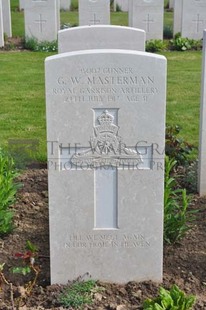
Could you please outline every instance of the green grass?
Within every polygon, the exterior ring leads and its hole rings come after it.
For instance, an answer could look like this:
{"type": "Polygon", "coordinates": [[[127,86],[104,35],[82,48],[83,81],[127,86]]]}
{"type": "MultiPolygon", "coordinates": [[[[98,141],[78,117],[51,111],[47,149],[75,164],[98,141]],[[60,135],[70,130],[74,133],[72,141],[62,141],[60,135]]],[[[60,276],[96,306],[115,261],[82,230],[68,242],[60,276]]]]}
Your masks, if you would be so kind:
{"type": "Polygon", "coordinates": [[[46,150],[45,111],[44,84],[44,58],[49,55],[44,53],[21,52],[12,52],[10,53],[0,53],[0,61],[1,65],[0,76],[1,83],[0,88],[1,105],[0,112],[0,122],[1,144],[7,144],[8,139],[40,139],[40,157],[45,159],[46,150]]]}
{"type": "Polygon", "coordinates": [[[168,77],[167,100],[167,123],[171,125],[177,124],[182,127],[181,135],[189,142],[198,147],[199,114],[200,96],[201,68],[201,52],[168,52],[163,54],[168,58],[168,77]]]}
{"type": "MultiPolygon", "coordinates": [[[[0,88],[1,105],[0,110],[0,122],[1,144],[6,144],[8,140],[12,138],[29,139],[40,139],[40,151],[39,158],[46,159],[46,131],[45,108],[44,83],[44,59],[51,54],[46,53],[32,52],[9,52],[0,54],[0,61],[1,65],[0,76],[1,83],[0,88]]],[[[178,125],[182,127],[181,135],[189,142],[197,146],[198,142],[199,111],[200,93],[201,63],[201,52],[165,52],[164,54],[168,60],[168,76],[167,99],[167,123],[171,125],[178,125]]]]}
{"type": "MultiPolygon", "coordinates": [[[[38,138],[40,141],[40,151],[39,158],[46,159],[46,132],[45,109],[44,86],[44,58],[50,55],[48,53],[16,52],[0,52],[0,96],[1,100],[0,113],[0,145],[7,144],[8,139],[13,138],[27,139],[38,138]]],[[[167,102],[167,123],[171,125],[178,125],[182,127],[181,135],[189,142],[197,146],[198,142],[199,111],[201,67],[201,52],[165,52],[164,54],[168,60],[168,79],[167,102]]],[[[12,14],[13,36],[24,36],[24,29],[23,12],[18,12],[18,0],[11,0],[12,14]]],[[[127,25],[128,14],[123,12],[111,12],[111,24],[122,25],[127,25]]],[[[78,24],[78,14],[76,10],[72,12],[61,12],[61,23],[78,24]]],[[[165,17],[165,24],[172,26],[173,12],[166,12],[165,17]]]]}

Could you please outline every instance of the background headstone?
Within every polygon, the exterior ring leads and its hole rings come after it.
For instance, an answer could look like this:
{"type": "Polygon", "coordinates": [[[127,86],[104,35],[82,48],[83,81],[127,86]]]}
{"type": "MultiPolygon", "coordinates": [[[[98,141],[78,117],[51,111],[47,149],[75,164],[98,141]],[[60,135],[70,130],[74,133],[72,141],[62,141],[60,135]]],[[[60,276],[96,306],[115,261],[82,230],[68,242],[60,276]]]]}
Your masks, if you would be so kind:
{"type": "Polygon", "coordinates": [[[176,0],[169,0],[169,8],[174,8],[174,1],[176,0]]]}
{"type": "Polygon", "coordinates": [[[204,31],[203,49],[202,70],[202,81],[201,98],[200,119],[200,129],[199,150],[199,164],[198,171],[199,169],[198,189],[199,193],[201,196],[206,195],[206,31],[204,31]]]}
{"type": "Polygon", "coordinates": [[[129,0],[114,0],[114,8],[115,12],[117,10],[117,6],[120,6],[118,7],[122,10],[120,11],[127,12],[128,12],[129,8],[129,0]]]}
{"type": "Polygon", "coordinates": [[[70,10],[71,2],[71,0],[60,0],[60,9],[65,10],[70,10]]]}
{"type": "Polygon", "coordinates": [[[11,18],[11,17],[10,0],[2,0],[2,6],[3,18],[3,22],[4,32],[8,37],[12,37],[12,33],[11,18]]]}
{"type": "Polygon", "coordinates": [[[183,0],[182,13],[182,29],[181,34],[182,32],[182,37],[187,37],[191,39],[196,39],[194,40],[202,39],[203,35],[203,31],[206,27],[206,1],[204,0],[183,0]]]}
{"type": "Polygon", "coordinates": [[[47,135],[48,140],[49,186],[50,232],[51,283],[65,283],[87,273],[94,279],[123,283],[134,280],[138,281],[149,280],[162,281],[163,222],[164,160],[164,155],[165,135],[166,71],[166,59],[162,56],[141,52],[121,50],[91,50],[60,54],[46,59],[46,69],[47,135]],[[158,152],[153,151],[153,143],[158,146],[158,152]]]}
{"type": "Polygon", "coordinates": [[[106,25],[110,24],[110,0],[79,0],[79,26],[88,25],[97,25],[104,24],[106,25]]]}
{"type": "Polygon", "coordinates": [[[4,45],[4,37],[3,22],[2,7],[2,0],[0,0],[0,47],[3,47],[4,45]]]}
{"type": "Polygon", "coordinates": [[[24,2],[27,0],[19,0],[19,8],[20,10],[24,10],[24,2]]]}
{"type": "Polygon", "coordinates": [[[181,33],[182,25],[182,4],[183,0],[174,0],[174,9],[173,26],[173,36],[175,36],[175,34],[180,33],[181,33]]]}
{"type": "Polygon", "coordinates": [[[101,25],[97,26],[84,26],[69,28],[58,32],[58,49],[59,53],[90,49],[123,49],[145,51],[145,32],[139,29],[128,27],[117,26],[101,25]]]}
{"type": "Polygon", "coordinates": [[[52,41],[57,39],[57,33],[60,27],[60,17],[59,4],[59,0],[27,0],[25,3],[24,13],[25,23],[25,34],[26,38],[35,38],[39,41],[52,41]]]}
{"type": "Polygon", "coordinates": [[[129,6],[129,26],[134,27],[145,30],[146,34],[146,38],[147,40],[156,39],[163,39],[163,29],[164,7],[164,0],[152,0],[148,1],[142,0],[131,0],[131,4],[129,6]]]}

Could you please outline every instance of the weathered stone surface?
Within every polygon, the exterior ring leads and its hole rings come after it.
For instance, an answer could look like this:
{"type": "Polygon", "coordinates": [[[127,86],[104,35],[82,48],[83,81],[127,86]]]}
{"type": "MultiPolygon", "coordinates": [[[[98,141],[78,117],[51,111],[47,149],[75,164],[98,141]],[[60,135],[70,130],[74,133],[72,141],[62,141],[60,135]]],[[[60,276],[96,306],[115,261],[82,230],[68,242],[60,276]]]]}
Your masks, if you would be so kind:
{"type": "Polygon", "coordinates": [[[51,269],[51,283],[65,283],[87,273],[94,279],[123,283],[134,280],[138,281],[149,280],[162,281],[163,227],[164,151],[166,87],[166,59],[162,56],[141,52],[122,50],[106,50],[76,51],[46,58],[47,141],[48,140],[49,186],[51,269]]]}
{"type": "Polygon", "coordinates": [[[95,26],[84,26],[71,28],[59,31],[58,36],[58,49],[59,53],[90,49],[100,49],[104,48],[111,49],[123,49],[145,51],[145,32],[139,29],[128,27],[117,26],[101,25],[97,25],[95,26]]]}

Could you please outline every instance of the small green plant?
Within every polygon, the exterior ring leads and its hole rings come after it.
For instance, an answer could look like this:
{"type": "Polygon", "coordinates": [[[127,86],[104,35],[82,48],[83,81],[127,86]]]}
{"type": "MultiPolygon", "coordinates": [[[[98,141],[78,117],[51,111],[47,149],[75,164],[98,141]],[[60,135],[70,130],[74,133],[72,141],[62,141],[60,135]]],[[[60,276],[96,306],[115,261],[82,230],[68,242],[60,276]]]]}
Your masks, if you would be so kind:
{"type": "Polygon", "coordinates": [[[165,151],[166,155],[172,158],[176,161],[178,165],[186,165],[189,161],[189,156],[193,150],[193,146],[190,144],[186,142],[181,138],[178,137],[179,134],[181,129],[180,127],[176,125],[177,126],[167,126],[166,129],[166,140],[165,151]]]}
{"type": "Polygon", "coordinates": [[[171,50],[183,51],[190,50],[200,50],[202,47],[202,40],[197,40],[186,38],[181,37],[181,35],[180,33],[176,33],[174,39],[173,39],[169,41],[169,46],[171,50]]]}
{"type": "Polygon", "coordinates": [[[18,252],[19,253],[15,253],[15,257],[21,260],[21,266],[16,267],[12,268],[12,272],[16,274],[21,274],[24,276],[25,276],[33,271],[35,275],[33,280],[26,285],[26,293],[28,296],[31,292],[33,288],[36,283],[38,276],[40,272],[40,268],[39,267],[36,263],[36,258],[38,255],[38,250],[36,246],[29,241],[27,241],[26,244],[24,253],[18,252]]]}
{"type": "Polygon", "coordinates": [[[15,201],[15,197],[17,190],[18,189],[20,185],[14,182],[14,180],[17,176],[18,174],[16,170],[15,169],[14,161],[13,160],[10,156],[5,154],[1,148],[0,151],[0,236],[2,236],[11,232],[13,228],[13,223],[12,221],[13,217],[13,213],[9,208],[14,201],[15,201]]]}
{"type": "Polygon", "coordinates": [[[186,193],[186,189],[178,189],[175,179],[171,175],[172,170],[173,172],[175,166],[177,162],[173,159],[169,159],[166,155],[165,164],[165,179],[164,202],[164,241],[170,244],[176,242],[184,237],[187,231],[191,229],[191,222],[195,219],[194,215],[195,211],[188,211],[189,200],[186,193]]]}
{"type": "Polygon", "coordinates": [[[26,38],[24,44],[25,48],[33,51],[44,52],[56,52],[58,49],[57,45],[57,41],[46,41],[38,42],[38,40],[34,38],[26,38]]]}
{"type": "Polygon", "coordinates": [[[159,295],[157,298],[144,300],[143,309],[146,310],[191,310],[195,302],[195,296],[191,295],[187,296],[184,292],[180,290],[178,286],[174,285],[173,285],[169,292],[168,290],[167,290],[160,286],[159,295]]]}
{"type": "Polygon", "coordinates": [[[164,41],[160,40],[150,40],[146,42],[146,50],[147,52],[151,52],[153,53],[162,51],[166,49],[166,43],[165,45],[164,41]]]}
{"type": "Polygon", "coordinates": [[[87,305],[92,303],[92,294],[95,290],[96,285],[96,281],[92,280],[87,280],[89,281],[77,282],[73,283],[70,287],[66,288],[64,292],[60,295],[59,300],[60,304],[61,304],[65,307],[72,307],[76,309],[78,308],[80,309],[87,304],[87,305]]]}

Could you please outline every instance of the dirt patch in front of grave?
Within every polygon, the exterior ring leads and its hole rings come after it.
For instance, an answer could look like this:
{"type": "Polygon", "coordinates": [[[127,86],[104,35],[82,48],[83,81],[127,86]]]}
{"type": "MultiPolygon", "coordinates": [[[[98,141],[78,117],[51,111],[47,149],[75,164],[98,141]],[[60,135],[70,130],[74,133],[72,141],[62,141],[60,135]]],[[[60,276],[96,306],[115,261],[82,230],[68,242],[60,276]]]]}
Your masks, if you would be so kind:
{"type": "Polygon", "coordinates": [[[23,51],[25,49],[24,44],[24,39],[21,37],[14,37],[10,38],[7,38],[5,41],[4,47],[0,48],[0,52],[11,51],[23,51]]]}
{"type": "MultiPolygon", "coordinates": [[[[4,270],[4,274],[8,281],[12,283],[12,295],[11,292],[11,287],[3,283],[0,292],[0,310],[19,309],[33,309],[37,310],[50,309],[63,309],[58,302],[58,296],[65,286],[55,285],[49,286],[50,273],[49,256],[49,238],[48,205],[47,169],[34,169],[25,171],[18,179],[23,185],[17,196],[17,200],[14,206],[15,214],[15,228],[13,233],[0,240],[0,264],[5,263],[4,270]],[[26,277],[12,274],[10,269],[20,263],[14,257],[15,253],[24,251],[27,239],[39,247],[39,255],[37,261],[41,269],[37,282],[29,297],[24,298],[24,294],[25,282],[31,280],[31,275],[26,277]],[[17,307],[18,303],[22,304],[20,308],[17,307]],[[15,306],[12,306],[12,299],[15,306]]],[[[194,294],[198,298],[194,310],[206,309],[206,198],[202,198],[196,197],[191,206],[192,209],[199,210],[195,224],[193,228],[181,242],[172,246],[165,246],[164,251],[164,280],[161,286],[168,288],[175,283],[188,294],[194,294]]],[[[147,298],[156,296],[160,285],[151,282],[138,283],[134,282],[130,282],[125,285],[119,285],[112,283],[98,283],[102,288],[99,293],[94,295],[94,303],[83,309],[114,309],[118,310],[133,309],[142,309],[143,300],[147,298]]]]}

